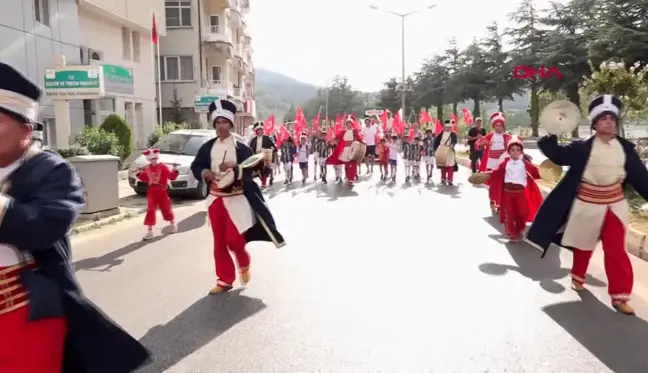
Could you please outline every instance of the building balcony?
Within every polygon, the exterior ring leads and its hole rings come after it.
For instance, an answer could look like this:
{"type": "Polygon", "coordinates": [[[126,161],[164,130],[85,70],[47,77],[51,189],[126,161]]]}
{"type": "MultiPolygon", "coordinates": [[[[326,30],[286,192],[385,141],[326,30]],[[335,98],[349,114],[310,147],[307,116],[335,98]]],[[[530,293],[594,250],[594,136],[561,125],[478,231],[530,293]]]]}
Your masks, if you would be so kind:
{"type": "Polygon", "coordinates": [[[235,96],[234,87],[233,83],[222,80],[208,80],[203,83],[202,88],[203,93],[220,97],[225,98],[228,96],[235,96]]]}
{"type": "Polygon", "coordinates": [[[245,15],[249,14],[250,12],[250,0],[240,0],[240,4],[242,13],[245,15]]]}
{"type": "Polygon", "coordinates": [[[225,9],[229,8],[233,6],[234,0],[206,0],[206,2],[210,9],[225,9]]]}
{"type": "Polygon", "coordinates": [[[219,53],[223,54],[227,59],[231,58],[234,54],[234,45],[231,41],[231,38],[228,32],[217,32],[219,31],[218,27],[212,26],[204,30],[203,37],[203,44],[206,48],[206,52],[210,52],[219,53]]]}

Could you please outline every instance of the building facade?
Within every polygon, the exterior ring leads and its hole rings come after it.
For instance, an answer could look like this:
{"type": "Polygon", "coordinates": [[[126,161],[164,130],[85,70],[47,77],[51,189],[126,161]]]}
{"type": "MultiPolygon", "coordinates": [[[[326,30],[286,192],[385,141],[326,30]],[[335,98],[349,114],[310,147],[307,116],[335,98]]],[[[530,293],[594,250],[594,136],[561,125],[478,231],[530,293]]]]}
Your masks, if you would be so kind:
{"type": "Polygon", "coordinates": [[[52,100],[53,95],[43,95],[40,116],[45,125],[44,142],[53,147],[66,147],[73,141],[73,137],[87,126],[98,126],[108,114],[116,114],[124,118],[132,126],[134,146],[138,148],[146,147],[146,141],[156,124],[156,94],[154,49],[151,40],[152,17],[154,12],[158,13],[158,32],[164,34],[164,0],[139,0],[131,3],[120,0],[4,0],[5,4],[0,15],[0,60],[14,65],[35,81],[47,87],[46,70],[60,68],[62,59],[67,67],[94,65],[101,65],[105,75],[105,93],[94,99],[52,100]],[[61,108],[62,102],[65,107],[62,114],[61,108]]]}
{"type": "Polygon", "coordinates": [[[207,106],[217,98],[227,98],[233,100],[238,106],[236,125],[237,132],[244,133],[244,128],[253,122],[255,114],[254,68],[252,62],[251,38],[247,30],[246,17],[250,10],[249,0],[166,0],[165,5],[165,12],[167,35],[161,38],[159,71],[163,121],[182,118],[203,128],[208,128],[207,106]]]}

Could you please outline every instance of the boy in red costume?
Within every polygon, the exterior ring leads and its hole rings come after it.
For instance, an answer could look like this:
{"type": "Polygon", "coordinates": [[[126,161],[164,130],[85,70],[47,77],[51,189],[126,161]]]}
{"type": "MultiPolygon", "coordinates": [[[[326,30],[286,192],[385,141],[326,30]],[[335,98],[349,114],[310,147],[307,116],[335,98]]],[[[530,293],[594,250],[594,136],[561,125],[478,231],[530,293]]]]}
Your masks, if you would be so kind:
{"type": "Polygon", "coordinates": [[[504,224],[506,233],[512,242],[518,242],[522,237],[527,222],[533,221],[542,201],[542,194],[535,180],[540,178],[538,168],[530,162],[528,158],[523,152],[523,142],[516,138],[512,138],[508,143],[507,150],[508,155],[491,174],[490,183],[490,191],[500,202],[500,222],[504,224]]]}
{"type": "Polygon", "coordinates": [[[144,150],[143,154],[150,163],[137,174],[138,179],[148,184],[147,197],[147,210],[144,223],[148,228],[147,232],[143,239],[146,240],[153,238],[153,227],[156,223],[156,211],[158,206],[162,214],[164,220],[170,222],[171,233],[177,233],[177,226],[174,220],[174,215],[171,206],[171,202],[167,190],[167,185],[169,181],[173,181],[178,177],[179,173],[175,165],[172,170],[164,164],[159,163],[159,149],[144,150]]]}
{"type": "MultiPolygon", "coordinates": [[[[483,147],[484,151],[480,164],[480,172],[487,172],[496,169],[501,161],[501,157],[506,153],[509,142],[511,139],[511,135],[504,132],[505,126],[505,118],[504,114],[500,112],[491,114],[490,119],[492,124],[493,132],[492,132],[478,140],[475,145],[478,148],[483,147]]],[[[490,206],[493,213],[497,213],[500,205],[499,197],[489,189],[489,194],[490,206]]]]}
{"type": "Polygon", "coordinates": [[[362,133],[353,127],[354,121],[350,115],[345,122],[346,129],[338,134],[337,133],[336,140],[337,144],[332,154],[325,163],[333,165],[340,165],[344,164],[345,172],[347,180],[350,186],[354,185],[358,170],[358,162],[351,159],[351,146],[354,140],[364,144],[362,133]]]}

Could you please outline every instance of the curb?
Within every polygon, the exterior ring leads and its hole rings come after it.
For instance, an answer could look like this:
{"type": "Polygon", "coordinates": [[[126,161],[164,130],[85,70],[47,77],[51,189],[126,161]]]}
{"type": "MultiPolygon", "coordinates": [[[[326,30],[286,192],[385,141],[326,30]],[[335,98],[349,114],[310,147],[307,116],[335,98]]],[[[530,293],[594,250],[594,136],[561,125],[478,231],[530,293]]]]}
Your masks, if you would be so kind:
{"type": "Polygon", "coordinates": [[[69,235],[71,236],[101,228],[107,225],[113,224],[139,216],[146,212],[146,208],[136,209],[130,209],[121,207],[122,212],[116,215],[106,218],[91,222],[80,224],[75,226],[70,230],[69,235]]]}
{"type": "MultiPolygon", "coordinates": [[[[627,251],[631,254],[647,262],[648,262],[648,251],[646,247],[646,242],[648,238],[647,234],[634,228],[628,227],[626,241],[627,251]]],[[[463,157],[457,157],[457,163],[461,166],[468,168],[470,168],[470,159],[463,157]]],[[[551,189],[543,186],[539,186],[544,199],[548,195],[551,189]]]]}

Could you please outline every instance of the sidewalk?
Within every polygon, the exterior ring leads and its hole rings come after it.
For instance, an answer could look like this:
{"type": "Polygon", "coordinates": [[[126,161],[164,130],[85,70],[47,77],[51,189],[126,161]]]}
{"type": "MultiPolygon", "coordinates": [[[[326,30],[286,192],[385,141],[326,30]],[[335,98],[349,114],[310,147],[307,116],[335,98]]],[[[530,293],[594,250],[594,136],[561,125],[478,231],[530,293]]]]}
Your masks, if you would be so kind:
{"type": "MultiPolygon", "coordinates": [[[[629,227],[628,230],[626,243],[628,252],[644,261],[648,262],[648,249],[646,246],[646,241],[648,237],[647,233],[631,227],[629,227]]],[[[457,163],[463,167],[470,168],[470,161],[467,157],[457,156],[457,163]]],[[[544,198],[548,195],[552,188],[541,185],[539,185],[544,198]]],[[[533,162],[537,164],[536,158],[534,156],[533,162]]]]}

